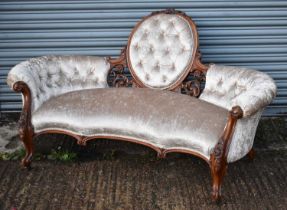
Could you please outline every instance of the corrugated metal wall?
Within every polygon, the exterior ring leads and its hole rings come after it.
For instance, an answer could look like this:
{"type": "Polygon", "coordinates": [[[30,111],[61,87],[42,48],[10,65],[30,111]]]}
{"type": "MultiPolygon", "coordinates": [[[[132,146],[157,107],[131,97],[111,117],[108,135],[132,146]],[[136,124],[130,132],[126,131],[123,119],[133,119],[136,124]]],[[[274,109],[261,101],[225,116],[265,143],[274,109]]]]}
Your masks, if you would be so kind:
{"type": "Polygon", "coordinates": [[[220,63],[228,65],[247,66],[266,72],[275,79],[278,87],[278,95],[273,104],[265,111],[266,116],[287,114],[287,1],[241,0],[197,0],[182,0],[178,1],[154,0],[139,1],[135,0],[75,0],[63,1],[41,0],[19,1],[0,1],[0,59],[1,111],[19,111],[21,106],[21,96],[9,90],[5,82],[7,74],[10,68],[19,62],[31,57],[53,54],[79,54],[86,55],[115,56],[119,54],[120,50],[126,43],[129,34],[132,28],[139,19],[152,11],[167,8],[175,8],[183,11],[192,16],[198,27],[200,38],[200,44],[204,62],[220,63]]]}

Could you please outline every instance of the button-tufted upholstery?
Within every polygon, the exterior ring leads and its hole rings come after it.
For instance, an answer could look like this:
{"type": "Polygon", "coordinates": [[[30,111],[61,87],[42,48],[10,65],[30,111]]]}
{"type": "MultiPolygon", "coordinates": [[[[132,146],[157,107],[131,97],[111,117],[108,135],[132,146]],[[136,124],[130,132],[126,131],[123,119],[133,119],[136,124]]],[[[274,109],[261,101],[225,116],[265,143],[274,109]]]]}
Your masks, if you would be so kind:
{"type": "Polygon", "coordinates": [[[32,116],[32,122],[37,133],[46,129],[67,130],[85,136],[89,136],[96,135],[121,137],[150,143],[161,148],[169,149],[180,148],[185,148],[200,154],[209,160],[210,153],[218,141],[226,124],[228,116],[228,110],[216,106],[189,96],[168,91],[143,88],[106,88],[102,89],[93,89],[70,92],[50,99],[43,104],[32,116]]]}
{"type": "Polygon", "coordinates": [[[244,115],[243,119],[238,120],[231,143],[228,156],[228,162],[233,162],[245,156],[249,152],[252,147],[258,123],[264,107],[271,103],[276,94],[276,86],[272,78],[266,74],[261,72],[245,68],[219,65],[211,65],[207,72],[205,88],[199,99],[201,99],[230,110],[234,106],[239,106],[243,109],[244,115]]]}
{"type": "Polygon", "coordinates": [[[272,78],[266,74],[261,72],[245,68],[217,65],[211,65],[207,72],[206,79],[206,84],[203,92],[200,97],[201,99],[225,108],[229,110],[234,106],[240,106],[243,110],[245,117],[253,114],[266,106],[271,103],[276,94],[276,86],[272,78]]]}
{"type": "Polygon", "coordinates": [[[190,67],[190,62],[192,61],[194,49],[194,38],[191,26],[187,20],[181,16],[173,14],[157,14],[144,20],[136,29],[130,39],[130,43],[128,47],[128,55],[131,71],[146,87],[166,89],[175,83],[186,73],[186,69],[190,67]]]}
{"type": "Polygon", "coordinates": [[[9,72],[7,80],[8,85],[12,88],[14,83],[18,81],[23,81],[29,86],[32,96],[32,111],[36,110],[45,101],[54,96],[60,95],[60,94],[76,90],[94,88],[102,88],[107,87],[107,76],[110,66],[110,64],[103,58],[92,56],[43,56],[45,57],[32,58],[17,65],[9,72]]]}

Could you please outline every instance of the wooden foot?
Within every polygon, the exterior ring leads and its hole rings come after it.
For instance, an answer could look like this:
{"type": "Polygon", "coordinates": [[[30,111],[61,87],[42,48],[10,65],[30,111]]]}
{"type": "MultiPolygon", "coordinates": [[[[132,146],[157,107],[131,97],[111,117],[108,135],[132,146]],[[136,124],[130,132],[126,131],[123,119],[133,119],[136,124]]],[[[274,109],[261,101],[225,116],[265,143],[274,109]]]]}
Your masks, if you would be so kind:
{"type": "Polygon", "coordinates": [[[32,134],[28,132],[26,134],[26,131],[24,135],[20,135],[22,141],[25,147],[26,152],[25,156],[22,160],[21,162],[22,166],[23,166],[28,169],[32,168],[31,167],[31,162],[34,148],[33,147],[33,141],[32,143],[33,138],[32,134]]]}
{"type": "Polygon", "coordinates": [[[213,157],[211,160],[211,166],[212,184],[212,200],[217,203],[219,203],[221,200],[221,188],[223,179],[226,172],[227,166],[227,162],[224,160],[219,161],[219,160],[213,157]]]}
{"type": "Polygon", "coordinates": [[[255,156],[255,152],[253,148],[248,152],[248,154],[247,155],[250,161],[251,159],[251,161],[254,160],[255,156]]]}

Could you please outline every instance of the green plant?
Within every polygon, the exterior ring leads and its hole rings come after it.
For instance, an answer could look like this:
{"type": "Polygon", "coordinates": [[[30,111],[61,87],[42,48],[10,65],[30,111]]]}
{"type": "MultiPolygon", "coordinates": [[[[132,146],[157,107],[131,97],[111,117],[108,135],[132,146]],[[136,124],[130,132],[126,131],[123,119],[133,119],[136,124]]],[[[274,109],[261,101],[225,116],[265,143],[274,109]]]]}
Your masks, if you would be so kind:
{"type": "Polygon", "coordinates": [[[67,162],[72,161],[77,159],[77,154],[72,152],[66,151],[60,151],[52,150],[51,154],[50,154],[46,157],[51,160],[57,160],[67,162]]]}
{"type": "Polygon", "coordinates": [[[0,153],[0,160],[18,160],[22,159],[25,155],[25,151],[24,149],[20,149],[18,150],[17,150],[11,153],[5,152],[0,153]]]}

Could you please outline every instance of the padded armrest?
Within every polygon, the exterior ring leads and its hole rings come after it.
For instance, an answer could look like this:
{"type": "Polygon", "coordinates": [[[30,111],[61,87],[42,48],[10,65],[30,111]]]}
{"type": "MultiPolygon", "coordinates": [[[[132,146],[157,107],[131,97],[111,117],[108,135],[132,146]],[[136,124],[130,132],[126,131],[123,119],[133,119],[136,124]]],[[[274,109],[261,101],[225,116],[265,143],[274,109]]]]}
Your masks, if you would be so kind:
{"type": "Polygon", "coordinates": [[[107,81],[107,76],[110,66],[110,65],[105,58],[90,56],[43,56],[45,57],[32,58],[19,64],[12,68],[8,75],[7,82],[9,86],[13,89],[13,86],[16,82],[21,81],[25,82],[29,87],[32,95],[32,112],[38,108],[41,104],[50,98],[64,93],[76,90],[94,88],[103,88],[108,86],[107,81]]]}
{"type": "Polygon", "coordinates": [[[266,106],[271,103],[276,94],[276,86],[272,78],[266,74],[261,72],[245,68],[228,66],[216,65],[212,64],[209,68],[207,72],[205,89],[204,90],[200,97],[200,99],[204,100],[230,110],[235,106],[240,106],[243,111],[243,116],[246,117],[251,115],[262,109],[266,106]]]}

